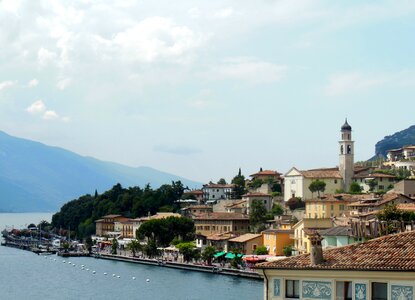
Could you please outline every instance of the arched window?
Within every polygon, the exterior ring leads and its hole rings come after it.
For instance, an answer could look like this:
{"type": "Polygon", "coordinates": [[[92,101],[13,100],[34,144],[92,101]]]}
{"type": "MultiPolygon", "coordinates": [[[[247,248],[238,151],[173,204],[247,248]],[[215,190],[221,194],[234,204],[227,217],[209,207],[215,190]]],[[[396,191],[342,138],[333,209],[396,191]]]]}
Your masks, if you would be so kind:
{"type": "Polygon", "coordinates": [[[351,154],[351,145],[347,145],[347,154],[351,154]]]}
{"type": "Polygon", "coordinates": [[[342,144],[340,150],[341,154],[344,154],[344,148],[342,144]]]}

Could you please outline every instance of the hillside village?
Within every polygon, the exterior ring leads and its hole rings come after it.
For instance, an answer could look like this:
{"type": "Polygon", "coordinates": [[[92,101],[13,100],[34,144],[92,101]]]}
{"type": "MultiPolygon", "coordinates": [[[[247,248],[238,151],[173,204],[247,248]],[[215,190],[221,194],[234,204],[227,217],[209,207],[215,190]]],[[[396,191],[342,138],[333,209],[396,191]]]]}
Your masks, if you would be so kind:
{"type": "Polygon", "coordinates": [[[207,244],[226,252],[231,249],[230,244],[237,239],[244,254],[253,254],[257,247],[265,246],[270,255],[283,255],[283,249],[292,246],[293,254],[309,253],[311,244],[308,238],[308,233],[318,231],[324,236],[323,247],[341,246],[361,240],[365,236],[358,236],[352,229],[353,223],[365,224],[369,229],[369,223],[376,220],[377,213],[393,203],[402,211],[415,211],[415,182],[409,179],[415,169],[415,146],[410,146],[399,149],[391,149],[388,154],[388,159],[380,167],[354,165],[354,142],[352,138],[352,129],[346,120],[342,127],[339,145],[339,167],[304,170],[293,167],[284,174],[274,170],[260,169],[245,180],[240,169],[232,184],[222,179],[217,183],[209,182],[200,189],[187,191],[179,201],[181,208],[180,213],[161,213],[143,218],[129,219],[119,215],[107,215],[96,221],[96,235],[123,238],[136,238],[136,232],[142,223],[152,219],[165,218],[171,216],[184,216],[194,221],[197,238],[197,244],[202,250],[207,244]],[[401,180],[391,172],[395,168],[410,172],[408,179],[401,180]],[[252,217],[258,211],[264,211],[263,220],[259,220],[259,228],[254,228],[252,217]],[[243,177],[243,187],[239,182],[243,177]]]}
{"type": "MultiPolygon", "coordinates": [[[[266,299],[295,298],[300,298],[300,280],[286,280],[272,270],[276,269],[285,269],[284,265],[278,263],[284,256],[293,256],[293,262],[298,257],[302,264],[299,270],[307,269],[303,256],[311,253],[311,267],[323,263],[322,252],[333,253],[334,249],[357,249],[366,256],[364,248],[368,240],[374,245],[378,239],[385,239],[392,233],[411,231],[414,229],[415,195],[415,181],[410,179],[414,177],[415,163],[415,146],[409,146],[398,149],[391,149],[388,153],[387,160],[380,165],[359,165],[354,162],[354,142],[352,138],[352,128],[346,120],[340,131],[338,167],[303,170],[293,166],[285,175],[275,170],[262,169],[245,179],[240,170],[230,184],[221,178],[217,183],[209,182],[199,190],[186,191],[178,202],[181,208],[179,213],[161,212],[141,218],[129,219],[121,215],[107,215],[96,221],[96,234],[95,239],[110,246],[112,238],[118,240],[117,245],[127,245],[131,240],[143,238],[138,235],[140,227],[150,220],[168,219],[170,217],[185,217],[194,221],[195,233],[195,249],[202,254],[208,248],[215,249],[211,259],[219,261],[239,255],[244,256],[245,266],[252,268],[257,267],[263,275],[267,272],[277,278],[268,283],[265,293],[266,299]],[[407,214],[409,219],[388,220],[385,212],[389,210],[402,215],[407,214]]],[[[166,248],[160,248],[163,259],[179,261],[181,252],[173,244],[166,248]]],[[[351,295],[351,280],[350,285],[335,288],[345,290],[344,295],[351,295]]],[[[319,285],[314,285],[314,290],[319,292],[329,286],[324,282],[319,285]]],[[[369,292],[367,282],[358,283],[368,291],[365,297],[356,299],[365,299],[369,292]]],[[[329,297],[311,297],[317,299],[332,299],[329,297]]],[[[300,272],[297,278],[304,278],[305,274],[300,272]]],[[[335,299],[353,299],[347,296],[335,299]]],[[[298,268],[294,265],[289,267],[295,270],[298,268]]],[[[379,284],[378,289],[386,287],[379,284]]],[[[308,278],[315,276],[307,273],[308,278]]],[[[302,298],[311,298],[303,294],[302,298]]],[[[287,276],[294,276],[289,271],[287,276]]]]}

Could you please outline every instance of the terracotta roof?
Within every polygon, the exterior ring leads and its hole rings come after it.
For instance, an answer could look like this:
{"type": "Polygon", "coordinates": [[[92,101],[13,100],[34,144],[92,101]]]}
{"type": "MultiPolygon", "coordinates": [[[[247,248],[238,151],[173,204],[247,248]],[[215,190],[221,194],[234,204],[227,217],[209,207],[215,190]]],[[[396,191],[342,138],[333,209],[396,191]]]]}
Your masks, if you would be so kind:
{"type": "Polygon", "coordinates": [[[188,191],[183,194],[190,194],[199,195],[203,194],[203,191],[201,190],[191,190],[193,191],[188,191]]]}
{"type": "Polygon", "coordinates": [[[397,177],[392,175],[381,173],[373,173],[369,174],[363,174],[354,176],[354,178],[395,178],[397,177]]]}
{"type": "Polygon", "coordinates": [[[212,210],[212,206],[208,205],[190,205],[190,206],[183,208],[182,209],[182,210],[195,209],[208,209],[212,210]]]}
{"type": "Polygon", "coordinates": [[[270,170],[262,170],[264,171],[260,171],[256,173],[250,175],[250,177],[254,177],[263,175],[266,176],[278,176],[278,178],[281,174],[276,171],[270,170]]]}
{"type": "Polygon", "coordinates": [[[211,213],[208,213],[200,214],[194,217],[194,220],[249,220],[249,216],[239,213],[216,212],[215,212],[211,213]]]}
{"type": "Polygon", "coordinates": [[[110,214],[102,217],[103,218],[112,218],[123,217],[121,215],[115,214],[110,214]]]}
{"type": "Polygon", "coordinates": [[[245,207],[247,201],[245,200],[239,200],[241,201],[236,201],[230,204],[224,206],[227,208],[230,208],[245,207]]]}
{"type": "Polygon", "coordinates": [[[359,200],[357,196],[356,195],[348,194],[325,194],[323,196],[311,199],[306,199],[305,202],[350,202],[359,200]]]}
{"type": "Polygon", "coordinates": [[[226,233],[221,233],[210,235],[206,237],[208,241],[209,240],[217,241],[224,240],[228,240],[235,237],[236,235],[230,232],[224,232],[226,233]]]}
{"type": "Polygon", "coordinates": [[[397,207],[398,209],[406,211],[410,211],[415,212],[415,203],[407,203],[403,204],[398,204],[397,207]]]}
{"type": "Polygon", "coordinates": [[[243,243],[262,236],[261,234],[257,234],[248,233],[241,235],[237,237],[230,239],[229,242],[234,242],[243,243]]]}
{"type": "Polygon", "coordinates": [[[338,169],[339,168],[329,168],[325,169],[320,169],[308,170],[300,171],[301,174],[306,178],[317,178],[315,179],[324,178],[329,178],[342,179],[342,177],[338,169]]]}
{"type": "Polygon", "coordinates": [[[203,185],[203,188],[234,188],[235,186],[235,184],[207,184],[203,185]]]}
{"type": "Polygon", "coordinates": [[[99,219],[94,222],[96,223],[100,223],[104,222],[104,219],[99,219]]]}
{"type": "Polygon", "coordinates": [[[271,197],[271,195],[263,193],[257,192],[252,192],[242,195],[242,197],[271,197]]]}
{"type": "Polygon", "coordinates": [[[268,229],[261,232],[266,233],[284,233],[293,234],[294,232],[294,230],[292,229],[287,229],[289,230],[285,229],[286,230],[282,229],[268,229]]]}
{"type": "Polygon", "coordinates": [[[146,217],[137,218],[134,220],[145,221],[156,219],[162,219],[170,217],[182,217],[181,215],[177,213],[165,212],[159,212],[154,215],[146,217]]]}
{"type": "Polygon", "coordinates": [[[259,264],[256,267],[260,269],[282,269],[305,270],[347,270],[352,271],[356,270],[365,271],[406,271],[415,272],[415,231],[401,233],[381,237],[362,243],[349,245],[331,249],[323,250],[324,263],[317,265],[311,265],[310,260],[310,254],[306,254],[287,258],[278,261],[259,264]]]}

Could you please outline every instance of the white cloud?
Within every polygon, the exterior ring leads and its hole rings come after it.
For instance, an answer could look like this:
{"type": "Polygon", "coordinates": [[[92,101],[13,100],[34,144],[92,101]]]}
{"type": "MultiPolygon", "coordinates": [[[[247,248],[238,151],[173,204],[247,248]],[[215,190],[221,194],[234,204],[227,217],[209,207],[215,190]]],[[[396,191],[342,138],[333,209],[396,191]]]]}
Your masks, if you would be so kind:
{"type": "Polygon", "coordinates": [[[36,87],[39,83],[39,81],[35,78],[31,80],[30,80],[27,85],[29,86],[27,87],[36,87]]]}
{"type": "Polygon", "coordinates": [[[188,14],[190,17],[191,18],[196,19],[200,17],[201,16],[201,12],[199,8],[195,7],[188,9],[188,14]]]}
{"type": "Polygon", "coordinates": [[[281,80],[286,74],[288,67],[283,65],[279,65],[254,58],[240,57],[224,60],[222,63],[212,67],[210,69],[205,75],[207,77],[212,80],[225,80],[227,79],[244,81],[255,84],[275,82],[281,80]]]}
{"type": "Polygon", "coordinates": [[[17,13],[18,9],[19,10],[21,3],[21,1],[19,0],[3,0],[1,1],[0,2],[0,10],[3,10],[12,13],[17,13]]]}
{"type": "Polygon", "coordinates": [[[27,112],[33,115],[39,115],[43,118],[42,119],[50,121],[55,120],[59,120],[63,122],[69,122],[71,118],[64,116],[66,117],[60,117],[58,113],[54,110],[47,109],[47,108],[43,101],[41,100],[37,100],[28,107],[26,109],[27,112]]]}
{"type": "Polygon", "coordinates": [[[217,11],[212,15],[216,18],[222,18],[224,19],[230,17],[235,14],[235,10],[231,7],[227,8],[224,8],[217,11]]]}
{"type": "Polygon", "coordinates": [[[194,32],[189,28],[185,26],[179,26],[169,19],[161,17],[150,17],[116,34],[113,39],[109,40],[97,35],[95,36],[96,40],[103,47],[110,51],[109,56],[120,57],[128,61],[153,62],[159,61],[176,62],[181,61],[185,56],[201,46],[206,41],[207,37],[202,34],[194,32]]]}
{"type": "Polygon", "coordinates": [[[60,80],[59,80],[56,85],[58,89],[63,90],[67,88],[72,82],[72,79],[70,78],[65,78],[60,80]]]}
{"type": "Polygon", "coordinates": [[[28,107],[27,106],[26,111],[30,113],[31,114],[36,114],[43,113],[46,109],[46,107],[43,101],[41,100],[37,100],[28,107]]]}
{"type": "Polygon", "coordinates": [[[38,51],[37,53],[38,61],[41,66],[45,66],[54,61],[57,57],[56,53],[53,52],[48,50],[48,49],[41,47],[38,51]]]}
{"type": "Polygon", "coordinates": [[[13,81],[7,80],[9,81],[6,81],[0,82],[0,91],[7,88],[11,87],[15,85],[15,82],[13,81]]]}
{"type": "Polygon", "coordinates": [[[44,112],[42,118],[46,120],[54,120],[59,119],[59,115],[54,111],[52,110],[48,110],[44,112]]]}

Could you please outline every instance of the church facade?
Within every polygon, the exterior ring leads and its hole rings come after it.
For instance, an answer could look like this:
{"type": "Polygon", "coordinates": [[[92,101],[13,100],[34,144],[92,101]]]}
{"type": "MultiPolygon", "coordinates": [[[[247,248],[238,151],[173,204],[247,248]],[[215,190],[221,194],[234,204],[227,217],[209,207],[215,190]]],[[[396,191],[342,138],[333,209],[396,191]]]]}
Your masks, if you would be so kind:
{"type": "Polygon", "coordinates": [[[354,175],[354,141],[352,141],[352,129],[346,120],[341,129],[341,139],[339,142],[339,167],[331,168],[325,168],[309,170],[300,170],[294,167],[289,170],[284,176],[284,200],[287,201],[291,198],[296,197],[300,197],[304,200],[313,198],[314,195],[311,192],[308,187],[315,180],[321,180],[326,183],[325,192],[327,194],[333,194],[340,190],[348,191],[354,175]]]}

